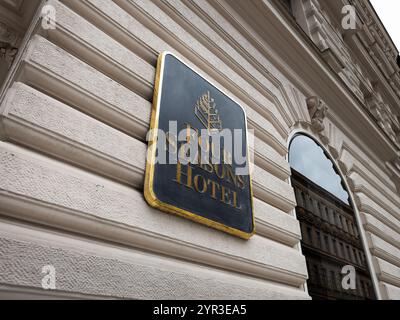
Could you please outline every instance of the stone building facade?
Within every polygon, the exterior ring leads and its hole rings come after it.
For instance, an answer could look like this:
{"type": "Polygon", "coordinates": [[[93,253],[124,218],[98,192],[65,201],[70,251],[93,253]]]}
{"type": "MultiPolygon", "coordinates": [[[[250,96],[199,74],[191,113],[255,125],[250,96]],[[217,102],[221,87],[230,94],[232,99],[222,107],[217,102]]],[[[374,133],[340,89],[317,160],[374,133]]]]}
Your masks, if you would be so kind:
{"type": "Polygon", "coordinates": [[[301,250],[302,232],[295,208],[303,208],[296,195],[287,158],[289,143],[295,134],[304,133],[316,140],[337,166],[354,206],[354,223],[358,229],[360,267],[370,275],[364,297],[382,299],[400,299],[400,69],[396,62],[398,52],[370,3],[364,0],[246,0],[81,0],[0,0],[0,252],[0,297],[178,299],[309,299],[315,277],[306,254],[301,250]],[[143,193],[147,132],[149,126],[157,56],[164,51],[172,52],[239,102],[247,112],[249,128],[255,132],[253,182],[256,235],[247,241],[151,208],[144,200],[143,193]],[[343,8],[346,4],[355,9],[355,28],[343,29],[343,8]],[[47,270],[55,274],[54,288],[42,289],[47,270]]]}

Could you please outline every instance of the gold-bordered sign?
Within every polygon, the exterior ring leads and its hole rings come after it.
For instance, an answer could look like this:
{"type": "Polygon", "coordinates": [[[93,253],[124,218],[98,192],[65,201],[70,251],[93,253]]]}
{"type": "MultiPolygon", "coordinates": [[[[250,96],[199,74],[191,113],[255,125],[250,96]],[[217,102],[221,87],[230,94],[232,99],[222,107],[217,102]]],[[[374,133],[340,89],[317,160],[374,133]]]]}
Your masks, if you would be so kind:
{"type": "MultiPolygon", "coordinates": [[[[246,115],[242,107],[227,95],[173,54],[164,51],[158,58],[152,109],[144,189],[145,198],[150,205],[165,212],[176,214],[194,221],[248,240],[255,233],[252,184],[249,169],[249,158],[247,124],[246,115]],[[231,154],[224,149],[224,145],[220,146],[224,161],[220,164],[180,163],[159,163],[155,161],[161,150],[158,143],[160,139],[159,132],[165,132],[167,137],[170,133],[170,121],[174,121],[178,131],[199,132],[202,128],[210,134],[226,129],[232,131],[241,129],[242,134],[239,145],[234,144],[245,158],[246,174],[236,175],[237,168],[243,168],[243,164],[236,163],[231,154]]],[[[169,145],[169,152],[179,152],[179,141],[169,145]]],[[[212,143],[208,146],[214,147],[212,143]]]]}

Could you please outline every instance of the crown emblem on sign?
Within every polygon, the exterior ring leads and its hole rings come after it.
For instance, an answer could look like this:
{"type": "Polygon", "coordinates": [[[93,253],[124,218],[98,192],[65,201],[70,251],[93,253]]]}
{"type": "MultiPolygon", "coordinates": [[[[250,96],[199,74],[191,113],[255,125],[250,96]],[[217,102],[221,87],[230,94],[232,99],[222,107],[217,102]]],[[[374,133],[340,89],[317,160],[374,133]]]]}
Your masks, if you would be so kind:
{"type": "Polygon", "coordinates": [[[210,97],[210,92],[208,91],[202,95],[197,102],[195,108],[195,114],[200,121],[208,131],[218,131],[222,130],[222,122],[219,116],[214,99],[210,97]]]}

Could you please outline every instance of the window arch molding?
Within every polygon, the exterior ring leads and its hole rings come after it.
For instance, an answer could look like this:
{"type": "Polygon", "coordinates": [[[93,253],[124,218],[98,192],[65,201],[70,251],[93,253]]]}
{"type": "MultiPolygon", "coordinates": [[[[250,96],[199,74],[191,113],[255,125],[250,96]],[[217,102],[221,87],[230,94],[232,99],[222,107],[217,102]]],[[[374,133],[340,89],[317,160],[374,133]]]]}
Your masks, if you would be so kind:
{"type": "MultiPolygon", "coordinates": [[[[312,140],[321,148],[328,159],[332,164],[334,169],[339,176],[343,185],[349,196],[349,203],[353,210],[359,232],[362,245],[366,258],[367,265],[369,270],[373,286],[373,289],[377,300],[383,300],[379,287],[379,281],[374,267],[371,253],[369,247],[365,231],[362,224],[361,215],[355,200],[355,197],[350,184],[342,169],[329,150],[333,146],[329,146],[320,139],[311,129],[301,128],[296,128],[289,133],[287,140],[287,146],[288,152],[286,156],[286,160],[289,164],[290,148],[291,144],[294,139],[299,136],[304,136],[309,138],[312,140]]],[[[293,216],[297,219],[296,211],[294,208],[292,211],[293,216]]],[[[340,150],[334,149],[335,154],[340,154],[340,150]]],[[[291,176],[288,181],[291,186],[292,186],[291,176]]],[[[301,247],[299,244],[298,248],[301,252],[301,247]]]]}

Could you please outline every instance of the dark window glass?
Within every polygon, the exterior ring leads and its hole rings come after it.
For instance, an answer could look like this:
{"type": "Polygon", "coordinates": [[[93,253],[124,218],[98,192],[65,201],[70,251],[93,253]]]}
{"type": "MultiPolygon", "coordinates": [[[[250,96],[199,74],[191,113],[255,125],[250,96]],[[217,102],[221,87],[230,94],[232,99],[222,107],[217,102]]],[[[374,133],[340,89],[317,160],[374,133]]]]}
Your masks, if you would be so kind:
{"type": "Polygon", "coordinates": [[[356,219],[349,199],[349,195],[335,166],[320,146],[313,140],[307,136],[299,135],[292,140],[289,150],[289,160],[292,170],[292,185],[295,191],[297,205],[296,210],[296,215],[300,222],[302,234],[302,251],[306,259],[309,273],[308,288],[310,296],[315,299],[341,300],[346,299],[373,299],[374,295],[368,269],[362,249],[362,244],[358,236],[356,219]],[[340,271],[346,264],[354,264],[357,268],[357,290],[344,290],[341,285],[343,276],[340,271]],[[301,199],[304,193],[305,199],[301,199]]]}
{"type": "Polygon", "coordinates": [[[328,236],[326,235],[324,236],[325,244],[325,250],[329,253],[331,253],[331,250],[328,236]]]}
{"type": "Polygon", "coordinates": [[[312,231],[311,227],[307,227],[307,236],[309,243],[312,243],[312,231]]]}
{"type": "Polygon", "coordinates": [[[333,244],[333,252],[336,256],[337,254],[337,247],[336,240],[334,239],[332,240],[333,244]]]}

